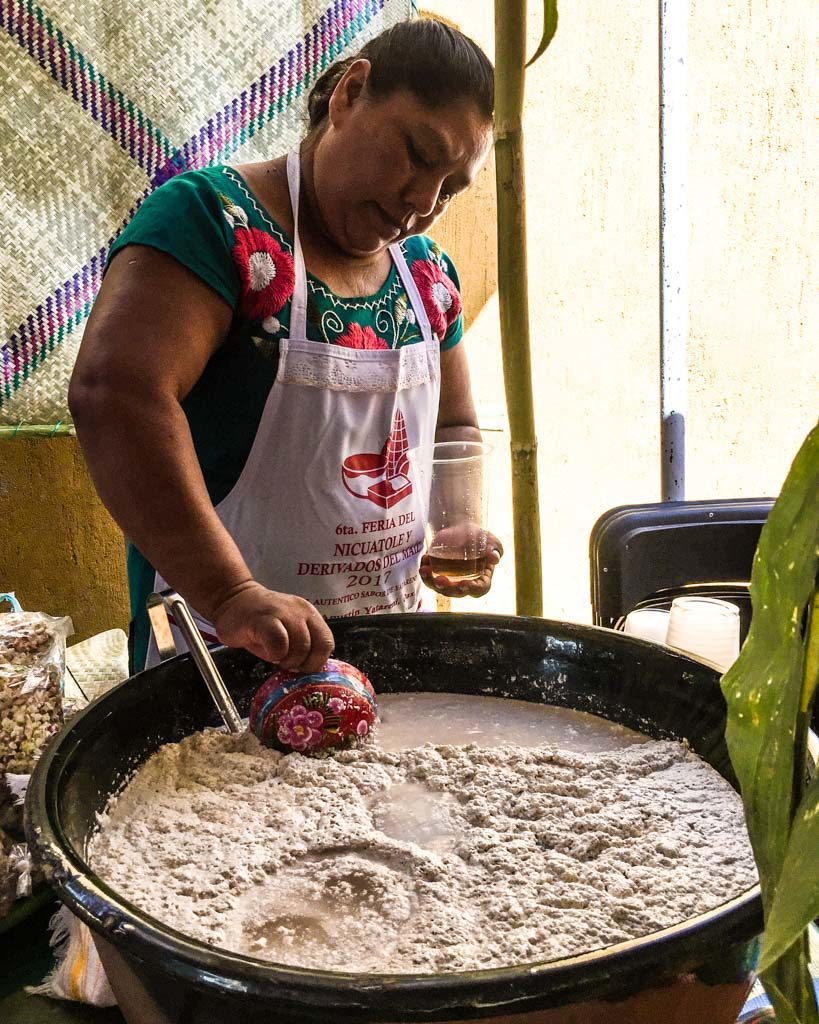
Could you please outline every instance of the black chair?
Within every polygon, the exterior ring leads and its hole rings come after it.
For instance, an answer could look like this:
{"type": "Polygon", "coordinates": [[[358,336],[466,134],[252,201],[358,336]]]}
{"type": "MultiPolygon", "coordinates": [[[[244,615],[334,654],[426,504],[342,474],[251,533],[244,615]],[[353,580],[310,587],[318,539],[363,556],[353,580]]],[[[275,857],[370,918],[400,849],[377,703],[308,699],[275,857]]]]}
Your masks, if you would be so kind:
{"type": "Polygon", "coordinates": [[[749,586],[753,558],[761,530],[773,503],[771,498],[691,501],[622,506],[607,511],[597,520],[590,537],[591,589],[593,620],[595,624],[620,629],[628,612],[640,607],[669,607],[675,597],[687,594],[724,598],[740,606],[741,640],[747,635],[751,612],[749,586]]]}

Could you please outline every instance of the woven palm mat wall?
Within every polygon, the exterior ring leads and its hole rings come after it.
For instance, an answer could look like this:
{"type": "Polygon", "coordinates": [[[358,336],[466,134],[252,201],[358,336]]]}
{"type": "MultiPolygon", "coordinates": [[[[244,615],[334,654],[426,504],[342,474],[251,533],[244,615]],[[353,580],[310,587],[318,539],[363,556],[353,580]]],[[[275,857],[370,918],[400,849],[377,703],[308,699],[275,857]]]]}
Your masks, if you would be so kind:
{"type": "Polygon", "coordinates": [[[32,0],[0,0],[0,235],[3,255],[0,277],[0,425],[55,424],[68,420],[67,386],[86,319],[99,286],[109,247],[147,194],[174,173],[217,163],[269,158],[288,149],[304,130],[307,92],[319,73],[337,58],[352,53],[378,32],[412,14],[414,0],[57,0],[43,7],[32,0]]]}

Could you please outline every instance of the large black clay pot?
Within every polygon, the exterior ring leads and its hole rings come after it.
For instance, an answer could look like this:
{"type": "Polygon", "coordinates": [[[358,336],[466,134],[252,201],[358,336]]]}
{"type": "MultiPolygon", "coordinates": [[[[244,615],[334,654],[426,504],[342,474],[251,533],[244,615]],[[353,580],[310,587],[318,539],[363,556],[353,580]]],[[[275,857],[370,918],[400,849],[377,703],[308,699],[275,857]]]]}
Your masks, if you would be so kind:
{"type": "MultiPolygon", "coordinates": [[[[717,909],[657,934],[558,962],[448,975],[347,975],[276,966],[205,946],[147,916],[97,878],[85,860],[85,847],[97,814],[141,762],[161,745],[218,722],[208,694],[188,655],[136,676],[94,703],[54,740],[40,760],[30,786],[27,807],[29,840],[60,899],[90,926],[128,1024],[264,1024],[491,1020],[532,1024],[732,1024],[748,990],[762,918],[758,887],[736,896],[717,909]]],[[[723,737],[725,709],[716,671],[676,653],[609,630],[534,619],[500,616],[415,614],[349,618],[333,622],[337,655],[366,671],[378,691],[408,690],[475,693],[547,703],[590,712],[660,738],[681,738],[735,785],[723,737]]],[[[242,715],[270,668],[242,651],[219,649],[214,656],[242,715]]]]}

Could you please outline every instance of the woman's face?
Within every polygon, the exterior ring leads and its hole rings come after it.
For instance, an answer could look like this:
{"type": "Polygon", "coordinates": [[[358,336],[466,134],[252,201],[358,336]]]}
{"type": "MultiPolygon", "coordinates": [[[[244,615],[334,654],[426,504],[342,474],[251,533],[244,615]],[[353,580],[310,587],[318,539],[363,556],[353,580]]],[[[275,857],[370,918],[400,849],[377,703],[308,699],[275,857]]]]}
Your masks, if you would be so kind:
{"type": "Polygon", "coordinates": [[[492,127],[471,100],[461,100],[432,109],[424,105],[410,91],[398,90],[381,99],[367,96],[366,83],[370,63],[359,59],[347,70],[330,100],[328,124],[316,147],[313,164],[313,184],[321,218],[334,243],[343,251],[355,256],[371,255],[408,236],[426,232],[447,207],[449,201],[470,185],[491,149],[492,127]]]}

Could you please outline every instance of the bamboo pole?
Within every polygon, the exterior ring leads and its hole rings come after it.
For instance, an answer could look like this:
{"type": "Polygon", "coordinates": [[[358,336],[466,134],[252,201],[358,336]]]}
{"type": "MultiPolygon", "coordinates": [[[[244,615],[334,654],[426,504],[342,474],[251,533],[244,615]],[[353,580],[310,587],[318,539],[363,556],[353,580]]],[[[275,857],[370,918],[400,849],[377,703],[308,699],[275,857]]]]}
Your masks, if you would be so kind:
{"type": "Polygon", "coordinates": [[[21,437],[51,437],[59,435],[75,435],[75,429],[73,424],[59,422],[53,425],[43,424],[36,424],[0,425],[0,440],[21,437]]]}
{"type": "Polygon", "coordinates": [[[523,138],[522,122],[526,57],[526,0],[495,0],[496,74],[495,127],[500,325],[506,399],[510,427],[517,614],[538,616],[542,614],[542,577],[537,465],[537,443],[533,403],[529,329],[523,138]]]}

